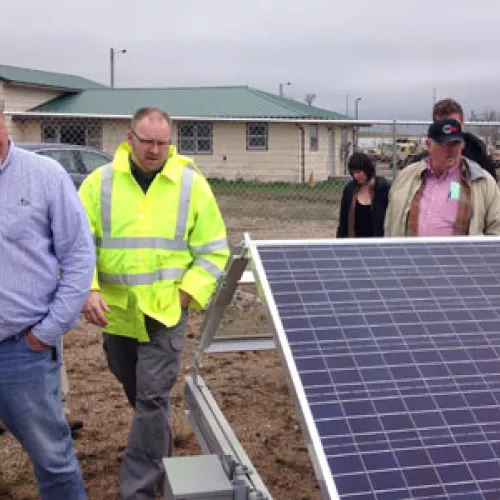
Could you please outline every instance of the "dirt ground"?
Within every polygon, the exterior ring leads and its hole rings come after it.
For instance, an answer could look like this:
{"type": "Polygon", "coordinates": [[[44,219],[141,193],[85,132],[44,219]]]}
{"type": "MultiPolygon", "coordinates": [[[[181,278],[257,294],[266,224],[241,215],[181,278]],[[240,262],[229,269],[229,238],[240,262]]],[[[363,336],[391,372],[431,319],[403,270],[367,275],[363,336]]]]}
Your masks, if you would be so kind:
{"type": "MultiPolygon", "coordinates": [[[[283,499],[311,500],[320,498],[319,492],[298,422],[285,381],[283,369],[276,350],[212,355],[206,355],[204,366],[205,379],[214,396],[274,498],[283,499]]],[[[78,456],[90,500],[117,499],[117,478],[132,413],[119,385],[108,370],[101,345],[101,337],[98,329],[82,322],[65,338],[65,356],[71,384],[71,396],[70,405],[73,416],[84,419],[85,427],[76,441],[78,456]]],[[[38,498],[29,459],[9,433],[0,437],[0,500],[32,500],[38,498]]],[[[196,333],[202,323],[202,315],[194,313],[190,315],[187,346],[184,351],[181,375],[173,393],[172,401],[174,410],[173,420],[176,439],[176,455],[193,455],[201,453],[185,415],[184,388],[183,379],[191,362],[196,333]]]]}
{"type": "Polygon", "coordinates": [[[253,240],[281,239],[320,238],[333,238],[336,233],[340,196],[337,192],[336,200],[301,199],[275,200],[269,199],[243,198],[237,199],[233,196],[224,196],[219,198],[219,204],[227,226],[228,237],[232,245],[236,245],[242,241],[244,233],[249,233],[253,240]]]}

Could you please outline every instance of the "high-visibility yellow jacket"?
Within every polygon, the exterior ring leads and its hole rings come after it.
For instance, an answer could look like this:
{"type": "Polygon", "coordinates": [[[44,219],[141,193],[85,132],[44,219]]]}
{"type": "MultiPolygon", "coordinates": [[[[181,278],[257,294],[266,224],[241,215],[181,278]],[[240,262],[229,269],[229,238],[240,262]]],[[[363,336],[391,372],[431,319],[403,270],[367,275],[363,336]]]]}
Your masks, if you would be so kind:
{"type": "Polygon", "coordinates": [[[189,308],[202,309],[208,302],[229,255],[225,226],[209,184],[190,159],[176,154],[176,148],[171,145],[166,163],[145,194],[132,175],[130,165],[130,146],[125,142],[117,149],[113,162],[98,169],[86,178],[79,191],[95,241],[97,264],[91,289],[100,290],[111,311],[107,315],[106,332],[138,339],[141,343],[149,341],[144,319],[145,314],[168,326],[173,326],[179,321],[181,313],[179,290],[183,290],[193,298],[189,308]]]}

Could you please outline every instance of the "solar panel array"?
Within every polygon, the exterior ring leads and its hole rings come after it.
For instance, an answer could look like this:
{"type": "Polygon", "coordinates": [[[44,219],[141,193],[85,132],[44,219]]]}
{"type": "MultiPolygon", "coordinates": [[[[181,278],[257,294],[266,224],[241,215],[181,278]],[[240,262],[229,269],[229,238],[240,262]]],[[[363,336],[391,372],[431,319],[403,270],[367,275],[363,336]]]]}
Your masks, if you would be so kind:
{"type": "MultiPolygon", "coordinates": [[[[254,260],[271,309],[277,311],[275,323],[281,347],[287,359],[288,370],[299,377],[295,392],[305,395],[302,413],[310,430],[319,437],[320,445],[314,453],[329,465],[322,473],[332,475],[339,497],[351,500],[391,500],[413,498],[482,499],[499,500],[500,494],[500,239],[463,239],[433,240],[414,239],[398,242],[381,240],[359,244],[334,242],[320,243],[253,242],[254,260]]],[[[327,492],[333,499],[335,490],[327,492]]]]}

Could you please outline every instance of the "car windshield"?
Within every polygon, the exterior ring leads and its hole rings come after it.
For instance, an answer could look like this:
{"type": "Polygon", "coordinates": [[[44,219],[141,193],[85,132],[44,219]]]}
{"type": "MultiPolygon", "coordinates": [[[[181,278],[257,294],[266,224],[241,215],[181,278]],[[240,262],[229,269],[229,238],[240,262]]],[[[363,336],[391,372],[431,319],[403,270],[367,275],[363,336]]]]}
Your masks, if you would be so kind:
{"type": "Polygon", "coordinates": [[[85,151],[81,151],[80,153],[86,172],[90,173],[99,167],[110,162],[110,160],[107,156],[94,152],[85,151]]]}
{"type": "Polygon", "coordinates": [[[60,163],[61,165],[67,172],[72,174],[81,173],[81,171],[79,167],[75,157],[72,150],[56,150],[48,149],[46,150],[39,151],[39,154],[52,158],[60,163]]]}

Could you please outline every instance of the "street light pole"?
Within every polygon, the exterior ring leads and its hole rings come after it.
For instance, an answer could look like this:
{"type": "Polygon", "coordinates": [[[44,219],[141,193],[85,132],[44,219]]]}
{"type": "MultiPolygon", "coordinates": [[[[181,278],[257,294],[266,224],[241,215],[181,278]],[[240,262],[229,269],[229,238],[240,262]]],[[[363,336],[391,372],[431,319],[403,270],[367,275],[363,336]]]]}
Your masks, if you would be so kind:
{"type": "Polygon", "coordinates": [[[110,50],[110,87],[114,89],[115,71],[115,54],[119,54],[120,53],[124,54],[127,52],[126,49],[122,49],[116,50],[115,49],[111,47],[110,50]]]}
{"type": "Polygon", "coordinates": [[[279,83],[279,97],[283,98],[284,96],[284,92],[283,87],[286,86],[284,85],[289,86],[293,84],[289,81],[285,83],[279,83]]]}
{"type": "MultiPolygon", "coordinates": [[[[358,120],[359,116],[359,102],[363,99],[359,97],[355,99],[355,120],[358,120]]],[[[358,151],[358,131],[359,127],[355,127],[354,147],[354,151],[358,151]]]]}
{"type": "Polygon", "coordinates": [[[359,114],[359,101],[360,101],[363,99],[359,97],[355,99],[355,119],[358,120],[359,114]]]}

